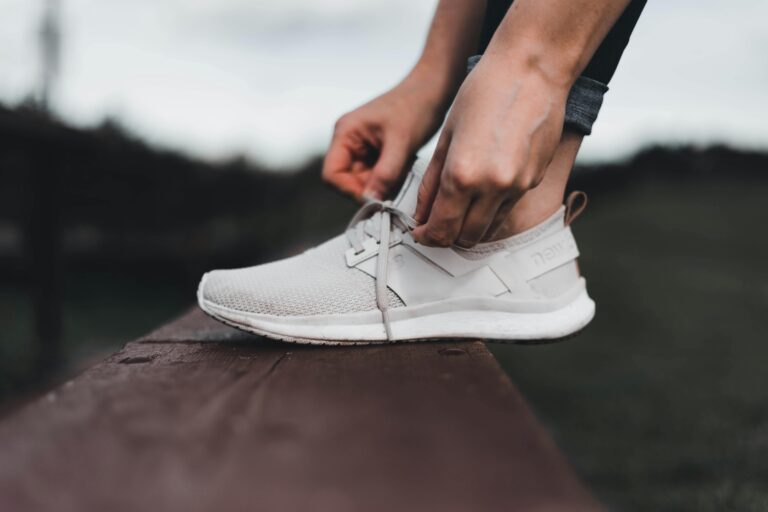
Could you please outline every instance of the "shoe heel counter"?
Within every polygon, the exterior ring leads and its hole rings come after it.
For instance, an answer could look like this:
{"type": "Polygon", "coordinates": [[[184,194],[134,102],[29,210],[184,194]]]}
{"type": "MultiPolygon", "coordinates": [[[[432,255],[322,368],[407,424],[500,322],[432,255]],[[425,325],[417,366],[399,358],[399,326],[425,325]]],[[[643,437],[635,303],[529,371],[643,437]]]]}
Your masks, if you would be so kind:
{"type": "Polygon", "coordinates": [[[528,281],[530,288],[536,293],[548,298],[554,298],[570,290],[580,280],[580,275],[577,260],[573,259],[547,272],[528,281]]]}

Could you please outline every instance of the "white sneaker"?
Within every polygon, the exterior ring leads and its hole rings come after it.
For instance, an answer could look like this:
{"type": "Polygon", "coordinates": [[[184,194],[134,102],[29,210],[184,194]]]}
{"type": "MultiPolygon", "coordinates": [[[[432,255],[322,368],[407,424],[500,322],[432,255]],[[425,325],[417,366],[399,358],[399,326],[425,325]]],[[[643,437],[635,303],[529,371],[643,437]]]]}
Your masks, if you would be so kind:
{"type": "Polygon", "coordinates": [[[395,202],[368,202],[354,217],[346,233],[294,257],[250,268],[211,271],[203,276],[198,291],[199,305],[206,313],[227,324],[263,336],[291,342],[319,344],[357,343],[361,344],[448,338],[479,338],[496,341],[526,341],[559,339],[578,332],[593,319],[595,306],[586,291],[585,279],[579,276],[576,260],[579,254],[566,218],[575,217],[565,207],[536,227],[505,240],[478,245],[472,249],[427,247],[414,241],[409,232],[418,189],[427,162],[420,160],[415,164],[395,202]]]}

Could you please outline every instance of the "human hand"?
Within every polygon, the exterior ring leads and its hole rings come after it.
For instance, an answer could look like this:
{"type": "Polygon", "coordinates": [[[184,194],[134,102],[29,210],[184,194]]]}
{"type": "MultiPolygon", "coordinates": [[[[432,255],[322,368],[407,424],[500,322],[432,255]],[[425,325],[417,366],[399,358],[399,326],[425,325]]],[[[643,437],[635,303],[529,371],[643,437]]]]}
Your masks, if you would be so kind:
{"type": "Polygon", "coordinates": [[[323,163],[322,177],[328,183],[359,200],[364,197],[369,198],[383,199],[400,180],[411,157],[439,128],[445,112],[444,99],[437,95],[429,80],[416,76],[409,76],[396,87],[366,104],[342,116],[336,123],[332,141],[323,163]]]}
{"type": "Polygon", "coordinates": [[[538,185],[562,135],[565,105],[569,88],[564,82],[551,79],[534,66],[514,67],[505,62],[496,62],[494,55],[486,55],[467,78],[458,93],[420,187],[415,219],[422,224],[413,230],[414,239],[426,245],[447,246],[454,244],[469,247],[489,238],[503,222],[510,209],[524,193],[538,185]]]}

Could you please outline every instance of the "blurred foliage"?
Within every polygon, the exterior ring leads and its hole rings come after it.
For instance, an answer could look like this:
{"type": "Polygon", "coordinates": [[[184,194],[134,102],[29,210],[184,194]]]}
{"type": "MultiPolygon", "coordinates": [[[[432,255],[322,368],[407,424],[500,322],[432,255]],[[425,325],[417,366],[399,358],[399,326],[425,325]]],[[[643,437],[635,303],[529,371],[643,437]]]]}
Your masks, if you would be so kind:
{"type": "Polygon", "coordinates": [[[351,201],[345,201],[318,181],[320,160],[314,158],[301,168],[283,172],[270,172],[242,159],[213,164],[194,160],[176,153],[155,149],[129,136],[113,122],[91,130],[75,130],[33,111],[0,109],[0,179],[4,185],[0,189],[0,222],[22,231],[36,195],[29,178],[32,169],[42,166],[54,167],[58,220],[64,252],[68,261],[124,266],[166,265],[170,268],[193,267],[195,272],[212,264],[241,264],[273,254],[291,233],[306,239],[339,225],[356,208],[351,201]]]}

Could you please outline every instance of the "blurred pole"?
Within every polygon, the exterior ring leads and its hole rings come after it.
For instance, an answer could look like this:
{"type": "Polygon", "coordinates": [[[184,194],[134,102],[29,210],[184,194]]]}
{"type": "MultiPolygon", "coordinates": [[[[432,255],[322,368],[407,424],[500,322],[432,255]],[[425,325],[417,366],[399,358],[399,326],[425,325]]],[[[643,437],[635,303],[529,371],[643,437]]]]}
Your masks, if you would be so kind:
{"type": "MultiPolygon", "coordinates": [[[[59,367],[63,359],[61,345],[62,323],[62,285],[60,245],[60,208],[58,196],[58,183],[64,159],[62,154],[56,154],[56,147],[47,147],[32,157],[29,172],[32,197],[27,236],[27,243],[30,285],[34,315],[35,374],[39,380],[48,379],[59,367]]],[[[40,107],[46,115],[51,115],[51,100],[59,68],[60,44],[60,0],[44,0],[45,4],[40,29],[41,72],[39,87],[39,97],[40,107]]],[[[56,140],[51,140],[51,144],[56,144],[56,140]]]]}
{"type": "Polygon", "coordinates": [[[44,0],[43,18],[40,27],[40,50],[41,54],[39,102],[41,107],[44,111],[49,112],[50,108],[51,97],[59,71],[60,59],[61,32],[60,13],[60,0],[44,0]]]}

